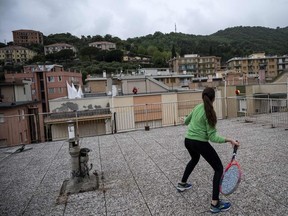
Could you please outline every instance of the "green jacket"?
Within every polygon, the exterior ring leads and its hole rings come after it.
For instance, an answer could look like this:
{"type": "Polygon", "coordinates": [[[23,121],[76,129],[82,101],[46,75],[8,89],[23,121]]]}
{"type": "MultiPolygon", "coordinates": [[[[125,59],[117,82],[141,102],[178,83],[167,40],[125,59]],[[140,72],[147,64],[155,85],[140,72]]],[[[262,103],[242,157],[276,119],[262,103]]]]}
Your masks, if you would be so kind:
{"type": "Polygon", "coordinates": [[[191,139],[205,142],[210,140],[211,141],[217,143],[223,143],[225,142],[225,138],[217,134],[217,131],[215,127],[211,127],[208,122],[205,112],[204,105],[205,104],[201,103],[196,106],[192,111],[185,119],[185,125],[188,125],[188,130],[185,137],[189,139],[191,139]]]}

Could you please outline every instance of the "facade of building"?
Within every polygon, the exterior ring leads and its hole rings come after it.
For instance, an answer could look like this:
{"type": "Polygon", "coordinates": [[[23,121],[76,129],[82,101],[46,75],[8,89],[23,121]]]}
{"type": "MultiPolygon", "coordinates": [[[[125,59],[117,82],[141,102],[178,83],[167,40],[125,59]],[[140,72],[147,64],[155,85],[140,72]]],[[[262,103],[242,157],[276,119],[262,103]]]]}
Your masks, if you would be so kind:
{"type": "Polygon", "coordinates": [[[28,80],[14,80],[14,82],[1,82],[0,85],[0,102],[11,102],[28,101],[32,101],[31,88],[31,86],[32,82],[28,80]]]}
{"type": "Polygon", "coordinates": [[[23,73],[5,72],[5,78],[8,82],[12,82],[16,79],[24,80],[24,79],[32,81],[31,89],[32,93],[32,100],[42,101],[42,108],[43,112],[49,112],[48,100],[63,97],[68,97],[67,88],[67,81],[70,85],[72,83],[78,88],[83,86],[82,79],[82,73],[75,71],[65,71],[62,65],[28,65],[24,67],[23,73]]]}
{"type": "Polygon", "coordinates": [[[20,81],[15,81],[13,82],[4,82],[0,83],[0,93],[1,97],[0,104],[0,147],[6,147],[13,146],[23,144],[27,144],[41,142],[45,142],[44,135],[43,118],[37,114],[42,113],[42,109],[41,102],[36,101],[32,101],[31,90],[31,82],[27,81],[22,82],[20,81]]]}
{"type": "Polygon", "coordinates": [[[105,94],[106,94],[110,91],[112,91],[112,86],[109,90],[108,88],[107,83],[108,80],[110,80],[105,77],[94,77],[88,76],[86,80],[86,92],[88,93],[105,94]]]}
{"type": "Polygon", "coordinates": [[[169,62],[171,70],[174,72],[182,74],[190,74],[194,76],[195,77],[204,77],[208,75],[212,75],[216,76],[217,70],[218,72],[221,68],[221,57],[211,56],[200,56],[196,54],[186,54],[188,55],[184,55],[184,57],[178,57],[170,60],[169,62]]]}
{"type": "Polygon", "coordinates": [[[123,58],[123,62],[135,62],[143,64],[151,64],[151,58],[150,56],[138,55],[124,55],[123,58]]]}
{"type": "Polygon", "coordinates": [[[15,45],[22,45],[39,44],[43,44],[43,33],[39,31],[29,30],[22,29],[20,30],[16,30],[12,31],[13,35],[13,40],[15,45]]]}
{"type": "Polygon", "coordinates": [[[73,50],[74,54],[75,53],[77,52],[76,48],[72,45],[64,43],[54,43],[56,44],[52,44],[50,45],[44,46],[44,53],[45,55],[53,53],[56,53],[62,50],[68,49],[73,50]]]}
{"type": "Polygon", "coordinates": [[[253,77],[259,78],[260,81],[270,81],[272,80],[280,74],[285,71],[288,71],[288,56],[266,56],[265,53],[255,53],[257,54],[253,54],[248,57],[241,57],[233,58],[227,61],[227,65],[229,70],[234,70],[240,74],[243,75],[244,80],[253,77]]]}
{"type": "Polygon", "coordinates": [[[99,94],[114,95],[122,95],[137,94],[141,94],[161,92],[168,92],[170,89],[170,87],[161,82],[157,81],[157,80],[150,76],[140,75],[135,76],[131,75],[132,76],[124,76],[118,77],[116,76],[111,78],[101,77],[103,78],[88,76],[86,82],[87,88],[89,93],[99,94]]]}
{"type": "Polygon", "coordinates": [[[116,44],[111,42],[103,41],[98,41],[100,42],[95,42],[89,43],[90,48],[91,47],[95,47],[102,50],[115,50],[116,48],[116,44]]]}
{"type": "Polygon", "coordinates": [[[0,61],[2,61],[7,64],[8,63],[15,63],[22,64],[29,60],[31,60],[35,55],[36,57],[37,53],[24,47],[18,46],[12,45],[14,46],[9,46],[1,48],[0,49],[0,61]]]}
{"type": "Polygon", "coordinates": [[[51,128],[52,140],[62,140],[68,138],[68,132],[67,128],[69,123],[68,120],[72,120],[78,123],[78,127],[79,137],[92,136],[114,133],[118,131],[125,131],[147,127],[159,127],[171,125],[175,125],[180,122],[180,117],[188,114],[191,110],[201,99],[201,91],[188,91],[184,92],[172,92],[124,95],[75,99],[73,100],[66,99],[62,100],[57,99],[49,101],[50,109],[54,112],[43,121],[51,128]],[[70,107],[72,103],[77,105],[78,110],[74,113],[70,107]],[[197,100],[197,103],[189,104],[188,105],[187,100],[197,100]],[[63,112],[58,112],[62,110],[63,112]]]}

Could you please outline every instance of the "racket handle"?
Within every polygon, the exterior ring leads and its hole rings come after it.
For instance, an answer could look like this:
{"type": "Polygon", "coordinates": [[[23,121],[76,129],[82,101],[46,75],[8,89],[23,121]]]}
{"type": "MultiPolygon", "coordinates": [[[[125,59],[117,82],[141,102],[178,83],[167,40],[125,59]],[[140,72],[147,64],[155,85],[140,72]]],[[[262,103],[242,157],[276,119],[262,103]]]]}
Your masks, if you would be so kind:
{"type": "Polygon", "coordinates": [[[238,148],[239,147],[235,145],[234,148],[233,153],[236,153],[238,148]]]}
{"type": "Polygon", "coordinates": [[[235,145],[233,150],[233,154],[232,157],[231,162],[235,159],[238,147],[235,145]]]}

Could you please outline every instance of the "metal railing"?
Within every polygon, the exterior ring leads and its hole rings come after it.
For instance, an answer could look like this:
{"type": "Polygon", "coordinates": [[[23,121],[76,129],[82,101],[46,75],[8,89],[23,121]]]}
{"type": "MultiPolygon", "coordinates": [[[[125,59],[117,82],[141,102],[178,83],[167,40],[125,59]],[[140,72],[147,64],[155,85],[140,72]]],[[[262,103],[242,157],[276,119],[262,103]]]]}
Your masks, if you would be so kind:
{"type": "MultiPolygon", "coordinates": [[[[196,105],[202,102],[201,100],[194,100],[190,101],[185,101],[165,103],[156,103],[106,108],[98,108],[93,110],[55,113],[47,113],[13,116],[2,116],[0,119],[0,145],[5,146],[13,145],[28,142],[38,142],[58,140],[63,140],[68,138],[68,132],[67,128],[68,122],[75,121],[77,126],[78,137],[94,136],[122,132],[149,128],[157,128],[182,124],[181,118],[187,116],[196,105]]],[[[238,118],[242,121],[271,126],[272,127],[281,127],[288,128],[288,104],[287,99],[262,98],[244,97],[231,97],[227,98],[215,98],[214,107],[218,118],[238,118]]]]}
{"type": "MultiPolygon", "coordinates": [[[[245,98],[244,100],[242,99],[242,103],[246,104],[246,109],[244,113],[245,118],[244,121],[247,122],[252,122],[257,124],[268,125],[272,127],[288,127],[288,100],[286,99],[274,99],[264,98],[266,99],[260,98],[245,98]]],[[[241,103],[240,100],[237,102],[241,103]]]]}

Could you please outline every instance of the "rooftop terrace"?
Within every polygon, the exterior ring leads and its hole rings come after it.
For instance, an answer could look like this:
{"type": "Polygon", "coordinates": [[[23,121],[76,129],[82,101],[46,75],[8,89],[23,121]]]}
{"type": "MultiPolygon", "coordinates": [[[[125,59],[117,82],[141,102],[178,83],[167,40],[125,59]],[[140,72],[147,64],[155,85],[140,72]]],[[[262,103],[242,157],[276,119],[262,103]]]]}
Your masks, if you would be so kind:
{"type": "MultiPolygon", "coordinates": [[[[180,193],[176,191],[176,184],[180,180],[186,164],[190,157],[183,144],[186,126],[172,126],[145,131],[141,130],[131,132],[84,138],[80,140],[81,147],[86,147],[92,150],[89,154],[90,160],[100,177],[100,188],[94,191],[70,195],[65,204],[55,204],[63,181],[70,177],[70,158],[67,141],[52,142],[30,145],[31,150],[12,154],[6,154],[7,149],[0,149],[0,215],[62,215],[83,215],[148,215],[210,215],[209,206],[211,196],[213,171],[202,157],[189,179],[194,186],[191,190],[180,193]]],[[[288,150],[287,145],[288,131],[281,127],[272,128],[268,125],[249,123],[244,123],[243,119],[234,119],[230,120],[219,120],[218,125],[219,134],[237,138],[241,143],[237,158],[244,172],[244,177],[237,191],[224,199],[229,199],[232,203],[232,208],[224,215],[271,215],[282,216],[287,215],[288,209],[288,150]]],[[[232,152],[231,144],[213,144],[221,159],[224,166],[229,162],[232,152]]]]}

